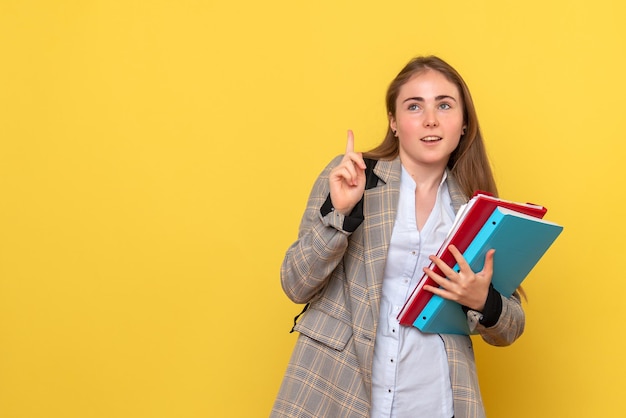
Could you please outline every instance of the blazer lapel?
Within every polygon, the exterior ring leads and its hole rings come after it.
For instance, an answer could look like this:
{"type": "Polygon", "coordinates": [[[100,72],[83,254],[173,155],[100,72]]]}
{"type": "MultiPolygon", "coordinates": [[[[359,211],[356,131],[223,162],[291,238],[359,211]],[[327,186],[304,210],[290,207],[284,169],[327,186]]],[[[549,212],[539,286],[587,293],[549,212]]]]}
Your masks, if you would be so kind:
{"type": "Polygon", "coordinates": [[[453,209],[455,213],[459,210],[460,206],[468,202],[468,199],[463,193],[455,178],[449,170],[447,170],[447,180],[448,190],[451,197],[451,201],[453,209]]]}
{"type": "Polygon", "coordinates": [[[364,257],[366,277],[367,282],[370,306],[374,317],[374,323],[378,324],[380,300],[382,289],[382,282],[387,254],[395,220],[400,187],[401,165],[399,157],[391,161],[379,160],[373,171],[380,179],[377,187],[364,191],[364,219],[363,228],[365,252],[364,257]]]}

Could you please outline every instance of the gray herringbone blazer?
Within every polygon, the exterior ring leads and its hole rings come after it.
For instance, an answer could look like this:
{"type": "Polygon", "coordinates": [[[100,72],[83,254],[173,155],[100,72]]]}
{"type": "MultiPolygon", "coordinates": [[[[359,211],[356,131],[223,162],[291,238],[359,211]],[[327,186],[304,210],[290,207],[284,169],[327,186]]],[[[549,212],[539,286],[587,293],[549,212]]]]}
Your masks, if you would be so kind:
{"type": "MultiPolygon", "coordinates": [[[[288,249],[281,271],[281,279],[284,291],[296,303],[312,303],[294,329],[300,333],[272,412],[271,417],[368,417],[370,407],[372,362],[385,262],[395,219],[400,186],[401,166],[399,159],[391,161],[379,161],[374,170],[379,179],[376,187],[366,190],[364,196],[364,222],[351,234],[342,229],[344,217],[333,211],[322,218],[320,210],[328,195],[328,177],[330,170],[340,162],[340,156],[332,161],[321,174],[313,187],[299,231],[298,240],[288,249]]],[[[447,353],[453,392],[455,418],[483,417],[484,413],[475,366],[471,339],[467,336],[441,335],[447,353]]],[[[502,316],[494,327],[486,328],[476,322],[474,312],[470,311],[468,317],[484,340],[493,345],[509,345],[522,334],[524,325],[524,314],[516,294],[513,298],[503,298],[502,316]]],[[[453,177],[449,175],[447,181],[455,211],[467,200],[460,190],[453,177]]]]}

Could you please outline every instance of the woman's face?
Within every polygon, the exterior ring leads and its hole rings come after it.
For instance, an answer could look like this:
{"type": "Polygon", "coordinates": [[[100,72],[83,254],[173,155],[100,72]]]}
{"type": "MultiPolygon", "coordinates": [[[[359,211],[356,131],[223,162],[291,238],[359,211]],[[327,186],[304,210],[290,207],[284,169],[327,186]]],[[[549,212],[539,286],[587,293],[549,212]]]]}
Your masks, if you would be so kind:
{"type": "Polygon", "coordinates": [[[397,134],[399,141],[399,151],[401,160],[405,167],[411,166],[428,167],[444,169],[452,152],[457,148],[462,134],[465,127],[463,119],[463,105],[460,93],[456,85],[452,83],[442,74],[433,70],[427,70],[414,76],[401,87],[396,102],[396,114],[390,116],[390,126],[397,134]]]}

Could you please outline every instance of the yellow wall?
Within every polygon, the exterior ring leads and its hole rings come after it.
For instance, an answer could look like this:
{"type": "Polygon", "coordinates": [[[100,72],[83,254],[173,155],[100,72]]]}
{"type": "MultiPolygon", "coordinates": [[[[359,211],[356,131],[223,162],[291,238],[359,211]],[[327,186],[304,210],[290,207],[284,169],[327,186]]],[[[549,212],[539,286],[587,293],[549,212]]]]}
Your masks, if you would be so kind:
{"type": "Polygon", "coordinates": [[[490,417],[609,417],[626,408],[622,391],[626,366],[623,355],[625,278],[620,261],[624,253],[624,181],[626,177],[624,103],[626,95],[626,8],[620,0],[503,2],[498,0],[435,2],[291,1],[93,0],[39,1],[0,1],[0,417],[267,417],[296,336],[288,333],[298,309],[281,292],[278,273],[284,251],[293,240],[311,183],[328,160],[343,150],[346,128],[355,130],[357,149],[367,149],[378,142],[385,130],[383,96],[388,82],[412,55],[436,53],[458,68],[472,89],[503,198],[538,202],[549,207],[548,218],[566,225],[564,233],[528,279],[527,332],[514,346],[504,349],[476,344],[484,397],[490,417]]]}

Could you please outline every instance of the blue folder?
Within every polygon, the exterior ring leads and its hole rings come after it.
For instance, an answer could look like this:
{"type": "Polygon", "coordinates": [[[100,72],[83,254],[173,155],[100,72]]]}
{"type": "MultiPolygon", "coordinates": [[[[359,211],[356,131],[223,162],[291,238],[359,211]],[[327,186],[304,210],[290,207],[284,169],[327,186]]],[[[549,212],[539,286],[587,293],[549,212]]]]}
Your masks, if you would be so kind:
{"type": "MultiPolygon", "coordinates": [[[[562,231],[563,227],[554,223],[504,208],[497,207],[463,254],[466,260],[474,272],[482,271],[486,254],[491,248],[495,249],[492,283],[496,290],[504,296],[510,297],[562,231]]],[[[458,303],[433,295],[415,321],[413,325],[425,333],[470,334],[466,315],[458,303]]],[[[459,271],[458,263],[453,269],[459,271]]]]}

